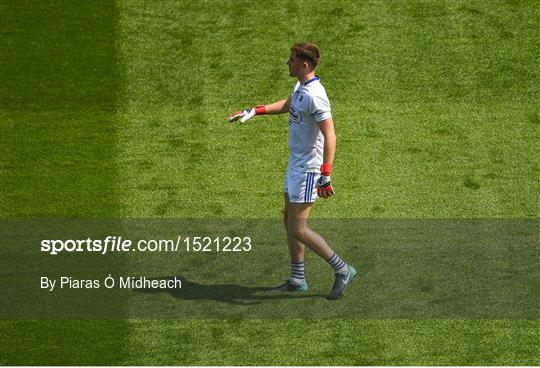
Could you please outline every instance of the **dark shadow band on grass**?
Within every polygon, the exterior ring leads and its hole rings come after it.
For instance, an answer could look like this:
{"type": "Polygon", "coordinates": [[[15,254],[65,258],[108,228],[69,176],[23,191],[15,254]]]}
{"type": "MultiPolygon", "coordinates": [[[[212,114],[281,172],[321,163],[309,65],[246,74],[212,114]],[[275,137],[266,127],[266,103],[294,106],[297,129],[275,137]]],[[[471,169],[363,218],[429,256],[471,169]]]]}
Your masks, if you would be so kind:
{"type": "MultiPolygon", "coordinates": [[[[117,182],[117,125],[114,118],[119,105],[120,75],[117,45],[119,15],[116,0],[84,1],[60,0],[19,0],[0,2],[0,180],[0,218],[23,218],[118,217],[120,207],[114,189],[117,182]]],[[[129,330],[127,324],[117,321],[104,322],[62,321],[36,321],[40,315],[33,312],[35,318],[24,321],[5,322],[2,326],[2,346],[1,363],[57,365],[114,365],[125,359],[124,348],[129,330]],[[99,347],[103,344],[115,352],[105,357],[99,347]]],[[[23,273],[39,268],[35,255],[19,249],[9,255],[4,232],[1,237],[1,263],[3,267],[1,279],[3,315],[9,305],[10,313],[21,315],[35,309],[48,310],[41,316],[48,320],[47,313],[54,319],[75,319],[82,313],[65,313],[70,305],[79,310],[83,306],[61,299],[48,305],[46,299],[24,288],[19,288],[23,273]],[[21,304],[3,303],[17,298],[21,304]]],[[[114,309],[118,319],[126,318],[127,304],[114,302],[114,309]]],[[[114,267],[121,272],[126,268],[125,260],[117,259],[114,267]]],[[[31,279],[31,285],[38,285],[39,278],[31,279]]]]}
{"type": "Polygon", "coordinates": [[[0,42],[0,163],[1,169],[0,202],[0,218],[32,217],[50,218],[89,217],[110,218],[118,216],[118,201],[113,189],[118,181],[116,167],[118,136],[116,118],[121,80],[117,48],[118,9],[114,0],[91,1],[54,0],[50,1],[21,0],[17,1],[1,1],[0,6],[1,21],[0,42]]]}

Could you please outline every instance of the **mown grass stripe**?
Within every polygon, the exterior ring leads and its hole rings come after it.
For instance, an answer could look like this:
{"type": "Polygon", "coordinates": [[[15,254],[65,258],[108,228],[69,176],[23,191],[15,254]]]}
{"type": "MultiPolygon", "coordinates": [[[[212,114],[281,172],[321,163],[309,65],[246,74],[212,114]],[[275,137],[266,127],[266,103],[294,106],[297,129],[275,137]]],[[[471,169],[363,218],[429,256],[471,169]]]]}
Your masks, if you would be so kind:
{"type": "Polygon", "coordinates": [[[119,83],[115,38],[117,15],[114,1],[76,3],[65,0],[39,2],[27,1],[5,1],[1,3],[2,25],[0,32],[0,127],[1,200],[0,217],[13,217],[51,218],[60,217],[95,217],[108,218],[117,216],[117,198],[114,191],[116,180],[116,155],[117,141],[115,121],[119,83]]]}
{"type": "MultiPolygon", "coordinates": [[[[115,0],[73,2],[69,0],[39,1],[0,1],[1,26],[0,30],[0,217],[4,219],[19,218],[46,219],[65,218],[115,218],[119,216],[118,197],[115,191],[117,183],[117,140],[116,115],[121,74],[118,65],[116,42],[118,15],[115,0]]],[[[34,321],[1,321],[0,364],[64,364],[71,359],[83,364],[99,364],[104,361],[113,364],[121,359],[127,328],[126,322],[34,321]]],[[[32,256],[21,257],[20,269],[31,272],[32,256]]],[[[60,240],[67,234],[55,234],[60,240]]]]}

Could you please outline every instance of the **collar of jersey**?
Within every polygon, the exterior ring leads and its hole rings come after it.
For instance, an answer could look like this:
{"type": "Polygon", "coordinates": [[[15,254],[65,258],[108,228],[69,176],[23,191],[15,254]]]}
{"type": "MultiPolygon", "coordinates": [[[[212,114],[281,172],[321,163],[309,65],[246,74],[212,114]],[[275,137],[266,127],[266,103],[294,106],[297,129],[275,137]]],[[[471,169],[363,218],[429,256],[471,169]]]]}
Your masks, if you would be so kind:
{"type": "Polygon", "coordinates": [[[320,80],[320,77],[319,76],[315,76],[315,77],[311,79],[303,84],[305,86],[314,81],[319,80],[320,80]]]}

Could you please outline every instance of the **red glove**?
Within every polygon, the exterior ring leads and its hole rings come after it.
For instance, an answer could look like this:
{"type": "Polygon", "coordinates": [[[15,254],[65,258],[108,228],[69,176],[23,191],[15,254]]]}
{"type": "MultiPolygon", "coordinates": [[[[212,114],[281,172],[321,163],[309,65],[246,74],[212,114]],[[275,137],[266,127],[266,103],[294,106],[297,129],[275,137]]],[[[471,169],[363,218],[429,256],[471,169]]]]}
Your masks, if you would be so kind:
{"type": "Polygon", "coordinates": [[[330,175],[332,168],[332,164],[321,164],[321,175],[317,181],[316,187],[318,196],[324,198],[328,198],[336,194],[332,186],[330,175]]]}

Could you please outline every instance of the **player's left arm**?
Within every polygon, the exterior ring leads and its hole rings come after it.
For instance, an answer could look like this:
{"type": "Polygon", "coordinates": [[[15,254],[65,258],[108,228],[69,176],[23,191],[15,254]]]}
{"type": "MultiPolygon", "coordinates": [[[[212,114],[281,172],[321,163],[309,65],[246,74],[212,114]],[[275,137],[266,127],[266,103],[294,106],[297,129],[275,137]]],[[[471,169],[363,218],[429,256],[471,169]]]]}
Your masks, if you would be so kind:
{"type": "Polygon", "coordinates": [[[319,127],[324,138],[323,164],[324,163],[332,165],[333,163],[336,150],[336,137],[334,127],[333,119],[331,117],[320,122],[319,123],[319,127]]]}
{"type": "Polygon", "coordinates": [[[318,123],[322,134],[324,137],[323,162],[321,166],[321,176],[317,182],[317,193],[319,197],[328,198],[335,194],[332,184],[330,176],[336,150],[336,138],[332,116],[318,123]]]}

